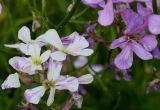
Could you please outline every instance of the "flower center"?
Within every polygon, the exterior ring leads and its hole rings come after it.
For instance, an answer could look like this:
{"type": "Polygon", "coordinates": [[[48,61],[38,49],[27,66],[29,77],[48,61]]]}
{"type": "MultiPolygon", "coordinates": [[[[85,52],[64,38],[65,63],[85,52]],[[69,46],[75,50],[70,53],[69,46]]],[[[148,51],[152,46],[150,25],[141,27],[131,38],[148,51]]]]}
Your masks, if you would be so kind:
{"type": "Polygon", "coordinates": [[[129,36],[128,35],[127,39],[129,42],[133,41],[137,41],[141,39],[142,36],[138,35],[140,34],[137,34],[129,36]]]}
{"type": "Polygon", "coordinates": [[[41,62],[43,62],[39,59],[35,59],[34,61],[33,59],[33,64],[37,65],[41,65],[41,62]]]}
{"type": "Polygon", "coordinates": [[[44,86],[47,88],[54,87],[55,85],[54,81],[44,80],[42,84],[44,86]]]}

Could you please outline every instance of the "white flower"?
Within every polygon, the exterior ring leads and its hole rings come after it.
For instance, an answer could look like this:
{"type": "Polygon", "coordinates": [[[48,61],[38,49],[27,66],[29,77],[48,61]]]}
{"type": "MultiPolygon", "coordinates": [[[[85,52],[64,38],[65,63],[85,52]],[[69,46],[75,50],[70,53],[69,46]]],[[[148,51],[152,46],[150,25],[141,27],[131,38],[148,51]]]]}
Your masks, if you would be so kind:
{"type": "Polygon", "coordinates": [[[55,29],[51,29],[49,30],[44,34],[44,38],[46,42],[53,46],[55,49],[55,50],[51,55],[52,59],[58,61],[63,61],[65,60],[67,55],[78,56],[89,56],[94,52],[92,51],[94,50],[86,48],[90,45],[89,44],[88,41],[82,36],[80,35],[76,32],[75,32],[69,36],[68,37],[69,42],[66,46],[66,41],[64,44],[61,40],[58,34],[55,29]]]}
{"type": "Polygon", "coordinates": [[[9,64],[15,69],[20,72],[29,73],[27,74],[31,75],[35,74],[37,70],[42,70],[42,64],[48,60],[50,56],[50,52],[51,54],[50,50],[45,51],[44,53],[40,55],[41,49],[39,46],[40,45],[34,44],[32,45],[30,45],[28,49],[28,55],[29,53],[30,57],[14,57],[9,60],[9,64]]]}
{"type": "Polygon", "coordinates": [[[17,88],[21,87],[20,86],[19,76],[18,73],[14,73],[16,74],[10,74],[7,78],[3,83],[2,86],[1,84],[2,89],[17,88]]]}
{"type": "Polygon", "coordinates": [[[32,89],[29,89],[25,91],[25,96],[27,101],[34,104],[38,104],[38,103],[43,95],[44,95],[45,92],[49,87],[50,91],[49,97],[47,101],[47,105],[50,106],[54,101],[55,90],[57,89],[60,90],[68,90],[72,92],[77,91],[78,89],[79,83],[77,78],[68,76],[61,76],[60,73],[62,67],[62,63],[60,62],[55,62],[57,61],[50,60],[49,63],[48,71],[47,76],[47,80],[43,81],[43,82],[42,86],[37,87],[32,89]]]}
{"type": "Polygon", "coordinates": [[[31,69],[32,71],[37,70],[42,70],[42,65],[41,64],[45,62],[49,59],[51,51],[49,50],[45,51],[44,53],[40,55],[41,49],[39,46],[40,45],[35,44],[34,45],[30,45],[28,51],[29,51],[29,55],[32,57],[28,58],[31,60],[31,69]]]}
{"type": "Polygon", "coordinates": [[[27,55],[29,54],[28,51],[29,46],[33,44],[38,44],[39,46],[43,46],[44,45],[43,40],[43,35],[39,36],[36,40],[31,40],[31,36],[29,28],[25,26],[24,26],[19,30],[18,35],[18,39],[22,41],[24,43],[20,43],[8,45],[7,44],[4,46],[11,48],[16,48],[20,50],[22,52],[27,55]]]}

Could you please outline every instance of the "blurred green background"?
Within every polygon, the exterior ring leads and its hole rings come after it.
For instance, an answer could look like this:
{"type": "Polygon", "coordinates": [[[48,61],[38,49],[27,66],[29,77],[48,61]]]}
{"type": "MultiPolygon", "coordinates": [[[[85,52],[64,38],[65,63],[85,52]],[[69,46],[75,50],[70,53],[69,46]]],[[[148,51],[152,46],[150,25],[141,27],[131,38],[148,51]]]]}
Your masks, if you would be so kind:
{"type": "MultiPolygon", "coordinates": [[[[160,63],[158,60],[154,59],[151,61],[147,61],[143,62],[136,57],[134,57],[134,62],[131,73],[132,79],[131,81],[125,81],[123,78],[119,81],[115,80],[113,70],[107,70],[101,73],[102,77],[96,77],[93,83],[89,85],[84,86],[87,91],[87,95],[84,95],[84,99],[83,104],[81,109],[84,110],[160,110],[160,91],[152,91],[148,94],[146,94],[146,89],[148,82],[160,76],[160,71],[159,67],[160,63]]],[[[0,16],[0,80],[0,85],[8,75],[15,72],[12,68],[8,63],[9,59],[15,56],[20,55],[20,53],[14,49],[5,48],[4,44],[16,43],[19,42],[17,35],[18,31],[22,26],[27,25],[31,30],[33,20],[32,13],[34,12],[41,25],[41,27],[36,32],[32,32],[32,39],[35,39],[39,35],[43,33],[50,28],[57,28],[58,24],[63,20],[68,13],[69,8],[74,0],[4,0],[0,0],[3,6],[3,12],[0,16]]],[[[65,36],[70,34],[75,31],[79,32],[81,34],[85,32],[85,26],[90,25],[88,24],[96,23],[97,19],[97,13],[98,9],[93,9],[89,7],[84,5],[80,1],[75,8],[72,16],[69,15],[67,20],[62,26],[57,29],[60,36],[65,36]]],[[[20,101],[26,102],[23,95],[26,87],[22,86],[22,87],[18,89],[4,90],[6,91],[0,90],[0,110],[18,110],[17,106],[22,103],[20,101]]],[[[109,54],[108,45],[97,44],[96,52],[93,57],[90,63],[101,64],[107,66],[109,54]]],[[[63,105],[65,100],[69,97],[68,92],[56,93],[55,101],[51,108],[46,106],[46,101],[48,94],[45,95],[42,100],[36,107],[41,110],[52,110],[57,107],[63,105]]],[[[98,34],[104,37],[107,42],[111,42],[115,38],[121,36],[116,31],[116,24],[108,27],[103,27],[97,24],[96,30],[98,34]]],[[[116,49],[111,56],[111,59],[113,59],[117,53],[116,49]]],[[[74,105],[71,110],[78,110],[74,105]]]]}

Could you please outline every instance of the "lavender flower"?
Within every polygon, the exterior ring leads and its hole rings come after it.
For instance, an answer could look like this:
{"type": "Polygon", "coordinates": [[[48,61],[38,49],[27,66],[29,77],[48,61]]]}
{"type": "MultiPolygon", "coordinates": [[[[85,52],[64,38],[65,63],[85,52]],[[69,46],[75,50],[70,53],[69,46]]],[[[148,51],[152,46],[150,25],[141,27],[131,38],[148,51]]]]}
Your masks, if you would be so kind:
{"type": "MultiPolygon", "coordinates": [[[[148,25],[147,24],[148,18],[144,19],[144,15],[140,14],[142,13],[137,13],[133,12],[133,10],[129,9],[125,9],[121,14],[124,21],[126,25],[126,29],[124,32],[124,36],[120,37],[120,38],[113,41],[110,47],[110,49],[113,49],[119,47],[122,49],[122,52],[116,57],[114,62],[117,67],[121,69],[127,69],[131,67],[132,66],[133,58],[133,53],[134,53],[140,58],[144,60],[147,60],[152,59],[152,54],[149,52],[152,51],[157,45],[157,41],[154,36],[155,35],[150,35],[145,33],[145,31],[148,25]]],[[[148,15],[147,13],[146,16],[148,15]]],[[[140,12],[140,10],[138,11],[140,12]]]]}

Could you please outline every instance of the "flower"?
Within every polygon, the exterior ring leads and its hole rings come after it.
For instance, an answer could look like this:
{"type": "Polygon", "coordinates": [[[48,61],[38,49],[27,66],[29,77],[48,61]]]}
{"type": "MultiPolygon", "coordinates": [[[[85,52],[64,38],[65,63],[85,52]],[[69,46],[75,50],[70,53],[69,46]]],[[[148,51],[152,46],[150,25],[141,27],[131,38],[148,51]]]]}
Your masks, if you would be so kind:
{"type": "Polygon", "coordinates": [[[89,45],[88,41],[82,36],[80,35],[76,32],[73,33],[67,37],[62,38],[62,41],[60,38],[58,34],[55,29],[51,29],[49,30],[44,34],[44,38],[46,42],[53,46],[55,48],[53,53],[51,54],[51,58],[54,60],[59,61],[63,61],[65,60],[67,55],[78,56],[90,56],[93,52],[93,50],[86,47],[90,46],[89,45]]]}
{"type": "Polygon", "coordinates": [[[19,30],[18,35],[18,39],[22,41],[24,43],[10,44],[12,45],[5,44],[6,47],[13,48],[17,48],[18,49],[26,55],[29,55],[28,50],[30,45],[36,44],[40,46],[43,46],[45,44],[41,41],[43,41],[42,38],[43,40],[43,35],[39,36],[36,40],[31,40],[31,37],[29,28],[25,26],[24,26],[19,30]]]}
{"type": "Polygon", "coordinates": [[[20,72],[29,73],[27,74],[31,75],[35,74],[36,70],[40,70],[41,72],[42,68],[42,64],[48,60],[50,56],[51,51],[49,50],[45,51],[42,55],[40,55],[41,49],[39,46],[40,45],[34,44],[32,46],[31,44],[28,48],[28,54],[30,55],[29,59],[28,57],[14,57],[9,60],[9,64],[15,69],[20,72]]]}
{"type": "Polygon", "coordinates": [[[60,62],[58,62],[51,60],[50,59],[49,64],[47,76],[47,80],[44,80],[42,86],[34,87],[36,88],[26,90],[25,92],[25,96],[27,101],[34,104],[38,104],[41,98],[44,94],[47,89],[50,89],[50,92],[49,97],[47,101],[47,105],[49,106],[53,103],[54,99],[55,92],[56,88],[58,90],[63,90],[65,89],[70,91],[73,92],[78,90],[78,87],[79,83],[77,78],[68,76],[61,76],[60,73],[62,67],[62,63],[60,62]]]}
{"type": "Polygon", "coordinates": [[[34,45],[30,45],[29,50],[29,54],[31,57],[29,59],[31,63],[31,70],[42,70],[42,68],[41,64],[45,62],[49,59],[51,51],[49,50],[45,51],[44,53],[40,55],[41,49],[39,46],[40,45],[35,44],[34,45]]]}
{"type": "Polygon", "coordinates": [[[134,12],[130,9],[127,9],[121,13],[123,19],[125,23],[127,28],[126,29],[124,32],[124,36],[121,37],[113,41],[110,47],[110,49],[113,49],[119,47],[122,49],[121,53],[116,57],[114,62],[117,67],[121,69],[127,69],[131,67],[132,66],[133,58],[133,53],[134,53],[140,58],[144,60],[147,60],[152,59],[152,54],[150,53],[157,45],[157,41],[154,36],[155,35],[150,35],[145,33],[145,29],[147,28],[147,20],[149,19],[144,19],[144,17],[140,14],[134,12]]]}
{"type": "Polygon", "coordinates": [[[18,73],[13,73],[15,74],[10,74],[7,78],[3,83],[2,86],[1,84],[2,89],[17,88],[21,87],[20,86],[19,76],[18,73]]]}

